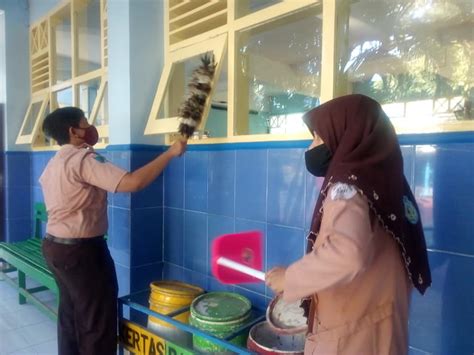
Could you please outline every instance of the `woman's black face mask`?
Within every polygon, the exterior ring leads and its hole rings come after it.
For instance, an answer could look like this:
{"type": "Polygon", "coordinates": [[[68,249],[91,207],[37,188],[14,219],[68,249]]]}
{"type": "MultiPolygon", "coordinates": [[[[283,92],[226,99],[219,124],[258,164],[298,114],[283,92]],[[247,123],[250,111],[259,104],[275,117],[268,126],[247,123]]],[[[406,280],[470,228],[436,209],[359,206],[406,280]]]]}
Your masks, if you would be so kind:
{"type": "Polygon", "coordinates": [[[326,175],[332,156],[330,151],[325,144],[321,144],[305,152],[305,159],[306,167],[309,172],[315,176],[319,177],[323,177],[326,175]]]}

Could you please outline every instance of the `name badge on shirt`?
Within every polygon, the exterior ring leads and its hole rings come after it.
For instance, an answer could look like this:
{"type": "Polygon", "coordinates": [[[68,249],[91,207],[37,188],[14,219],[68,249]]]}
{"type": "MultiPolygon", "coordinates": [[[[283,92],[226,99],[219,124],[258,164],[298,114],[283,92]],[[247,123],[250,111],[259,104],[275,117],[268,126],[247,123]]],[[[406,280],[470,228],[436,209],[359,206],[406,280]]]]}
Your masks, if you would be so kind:
{"type": "Polygon", "coordinates": [[[357,194],[357,190],[351,185],[350,185],[343,183],[336,183],[332,189],[331,192],[331,199],[334,200],[340,200],[338,199],[346,200],[350,199],[356,195],[357,194]]]}

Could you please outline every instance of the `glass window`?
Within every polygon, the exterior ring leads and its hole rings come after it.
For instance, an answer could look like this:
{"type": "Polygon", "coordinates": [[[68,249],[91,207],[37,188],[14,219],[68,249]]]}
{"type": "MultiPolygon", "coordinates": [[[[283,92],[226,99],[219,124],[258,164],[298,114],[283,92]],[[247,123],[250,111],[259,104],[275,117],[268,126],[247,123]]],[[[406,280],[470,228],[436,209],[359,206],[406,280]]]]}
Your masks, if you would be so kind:
{"type": "Polygon", "coordinates": [[[258,11],[278,3],[280,3],[284,0],[241,0],[235,1],[236,11],[236,17],[239,18],[258,11]]]}
{"type": "Polygon", "coordinates": [[[40,119],[38,133],[35,138],[32,144],[36,147],[41,147],[52,146],[56,145],[56,141],[45,136],[43,132],[42,127],[45,118],[50,112],[50,108],[49,101],[45,109],[44,113],[40,119]]]}
{"type": "Polygon", "coordinates": [[[25,122],[23,128],[21,132],[21,135],[31,135],[33,132],[34,127],[43,103],[43,101],[39,101],[37,102],[33,102],[30,107],[25,118],[25,122]]]}
{"type": "Polygon", "coordinates": [[[71,106],[73,105],[73,92],[71,87],[55,92],[54,91],[52,95],[53,101],[53,105],[54,109],[71,106]]]}
{"type": "Polygon", "coordinates": [[[228,117],[227,112],[227,70],[228,63],[227,62],[227,56],[226,54],[222,64],[222,69],[213,94],[210,108],[205,127],[203,132],[198,132],[199,138],[219,138],[227,136],[227,121],[228,117]]]}
{"type": "Polygon", "coordinates": [[[53,48],[52,46],[53,52],[54,74],[53,72],[54,83],[60,83],[72,78],[72,63],[71,59],[72,55],[71,34],[71,26],[70,5],[68,5],[53,16],[51,21],[52,23],[52,32],[53,36],[52,40],[53,48]]]}
{"type": "Polygon", "coordinates": [[[471,1],[459,0],[407,1],[370,0],[351,2],[350,9],[348,40],[349,46],[341,61],[341,69],[348,82],[347,92],[366,94],[379,101],[391,119],[398,133],[415,133],[452,130],[474,129],[474,113],[472,106],[474,99],[474,39],[472,29],[473,14],[471,1]]]}
{"type": "Polygon", "coordinates": [[[42,131],[43,122],[46,117],[51,111],[49,101],[48,104],[46,107],[43,117],[41,118],[40,125],[40,131],[38,135],[38,137],[44,138],[44,141],[45,145],[52,146],[56,144],[56,141],[55,141],[51,138],[46,137],[44,134],[43,129],[42,131]]]}
{"type": "MultiPolygon", "coordinates": [[[[145,134],[176,133],[179,126],[179,111],[181,106],[186,99],[189,92],[188,85],[193,77],[193,72],[202,65],[202,59],[204,56],[213,57],[216,65],[214,76],[211,82],[212,90],[211,95],[204,104],[202,119],[202,126],[206,127],[207,120],[210,109],[210,105],[215,98],[217,93],[221,100],[227,96],[227,78],[220,80],[221,70],[224,60],[224,48],[226,47],[227,35],[221,35],[221,36],[180,49],[171,53],[170,58],[165,64],[161,78],[145,130],[145,134]]],[[[216,126],[211,129],[216,133],[216,126]]],[[[222,132],[221,127],[218,132],[222,132]]]]}
{"type": "Polygon", "coordinates": [[[214,54],[210,51],[193,56],[180,61],[175,62],[172,64],[171,73],[167,89],[166,89],[164,98],[162,101],[158,117],[158,119],[170,117],[177,117],[179,108],[185,98],[185,94],[187,93],[187,86],[190,81],[194,70],[201,65],[201,57],[205,55],[211,56],[214,54]]]}
{"type": "Polygon", "coordinates": [[[98,109],[96,119],[95,117],[94,125],[99,126],[101,126],[108,125],[109,121],[108,106],[108,88],[107,81],[105,84],[104,93],[98,109]]]}
{"type": "Polygon", "coordinates": [[[317,9],[312,8],[304,11],[237,34],[238,44],[236,63],[235,97],[236,117],[234,124],[235,135],[287,133],[306,133],[307,131],[301,119],[303,113],[319,104],[320,91],[322,26],[322,20],[317,9]]]}
{"type": "Polygon", "coordinates": [[[78,62],[77,67],[79,75],[101,68],[101,32],[100,9],[100,0],[86,0],[88,1],[78,2],[77,13],[77,18],[78,54],[78,62]]]}
{"type": "Polygon", "coordinates": [[[79,106],[84,112],[86,117],[89,118],[92,112],[93,107],[97,96],[101,81],[101,78],[96,78],[89,81],[82,83],[77,86],[78,90],[79,106]]]}
{"type": "Polygon", "coordinates": [[[37,135],[38,131],[41,127],[42,121],[45,115],[45,111],[48,112],[49,99],[49,95],[43,95],[43,96],[34,98],[28,107],[19,133],[16,140],[16,144],[31,144],[34,140],[37,135]]]}

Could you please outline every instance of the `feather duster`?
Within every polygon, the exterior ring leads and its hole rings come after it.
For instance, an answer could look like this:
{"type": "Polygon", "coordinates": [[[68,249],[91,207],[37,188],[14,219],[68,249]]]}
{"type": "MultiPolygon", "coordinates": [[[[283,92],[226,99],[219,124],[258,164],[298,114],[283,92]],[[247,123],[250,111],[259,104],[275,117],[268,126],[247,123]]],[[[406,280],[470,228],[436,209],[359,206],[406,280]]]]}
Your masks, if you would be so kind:
{"type": "Polygon", "coordinates": [[[180,117],[179,133],[188,139],[194,132],[200,124],[206,101],[212,88],[212,80],[215,72],[216,64],[213,55],[206,55],[201,58],[201,65],[193,71],[191,79],[188,85],[188,92],[183,103],[179,109],[178,113],[180,117]]]}

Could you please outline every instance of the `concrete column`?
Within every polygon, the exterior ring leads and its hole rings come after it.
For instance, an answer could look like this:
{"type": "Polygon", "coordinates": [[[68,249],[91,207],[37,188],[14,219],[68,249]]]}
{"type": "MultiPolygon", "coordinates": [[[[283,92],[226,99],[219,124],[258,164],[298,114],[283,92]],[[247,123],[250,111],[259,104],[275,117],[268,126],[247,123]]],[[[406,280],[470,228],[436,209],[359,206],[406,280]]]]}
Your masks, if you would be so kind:
{"type": "Polygon", "coordinates": [[[143,134],[163,67],[163,48],[164,44],[163,31],[163,1],[151,0],[109,0],[108,11],[109,35],[109,103],[110,144],[162,144],[165,140],[159,136],[144,137],[143,134]]]}

